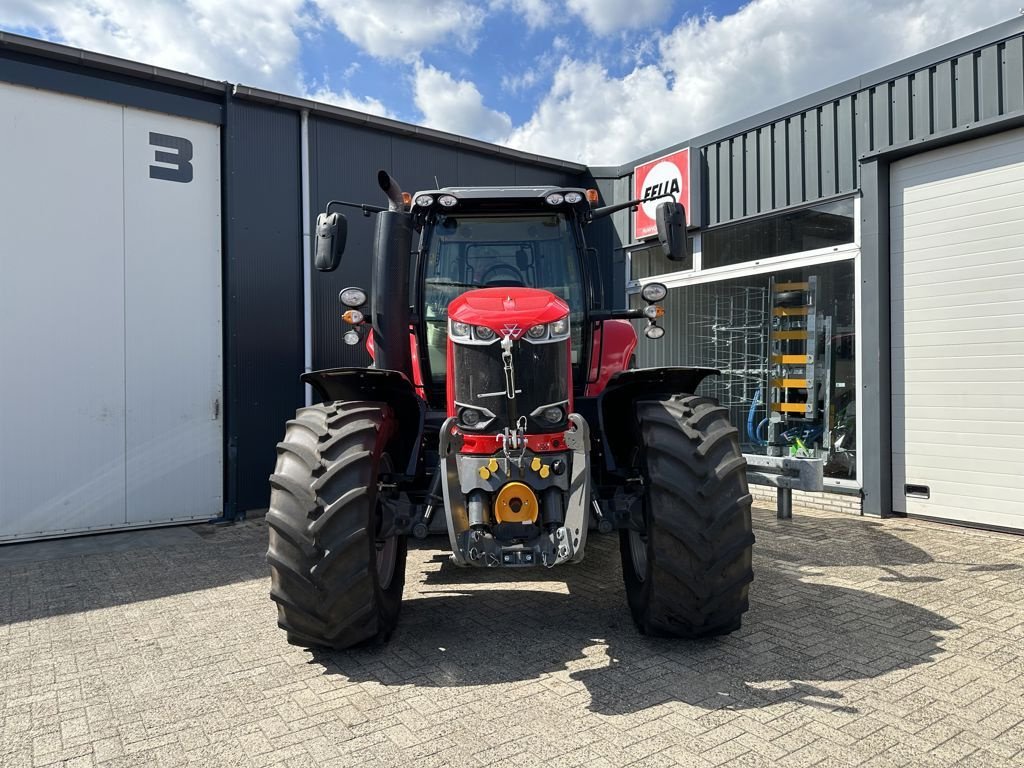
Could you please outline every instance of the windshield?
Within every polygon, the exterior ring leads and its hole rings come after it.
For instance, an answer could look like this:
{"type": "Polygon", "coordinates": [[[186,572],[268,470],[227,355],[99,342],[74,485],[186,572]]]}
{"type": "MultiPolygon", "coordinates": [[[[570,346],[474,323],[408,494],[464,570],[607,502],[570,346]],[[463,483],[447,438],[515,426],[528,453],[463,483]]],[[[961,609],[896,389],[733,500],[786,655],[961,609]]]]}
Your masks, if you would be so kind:
{"type": "Polygon", "coordinates": [[[583,278],[581,274],[578,248],[571,223],[563,214],[504,216],[473,215],[440,217],[431,233],[425,268],[425,281],[423,297],[430,367],[435,383],[443,380],[445,372],[447,309],[450,302],[467,290],[486,287],[530,287],[548,290],[563,299],[569,305],[572,330],[572,358],[575,365],[579,360],[584,312],[583,278]]]}

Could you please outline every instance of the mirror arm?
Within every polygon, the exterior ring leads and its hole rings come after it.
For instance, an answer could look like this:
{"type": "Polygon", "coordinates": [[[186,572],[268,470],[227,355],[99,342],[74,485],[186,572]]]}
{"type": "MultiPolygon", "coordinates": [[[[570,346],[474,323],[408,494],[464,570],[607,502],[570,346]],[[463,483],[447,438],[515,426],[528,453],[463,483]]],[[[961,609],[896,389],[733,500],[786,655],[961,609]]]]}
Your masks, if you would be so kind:
{"type": "Polygon", "coordinates": [[[664,193],[658,195],[632,200],[626,202],[603,207],[595,209],[591,212],[591,220],[598,219],[624,209],[634,207],[646,202],[666,197],[675,200],[674,196],[670,193],[664,193]]]}
{"type": "Polygon", "coordinates": [[[324,211],[329,213],[332,206],[345,206],[360,209],[364,217],[368,217],[374,213],[379,213],[388,210],[387,208],[363,203],[355,203],[346,201],[332,200],[326,204],[324,211]]]}
{"type": "Polygon", "coordinates": [[[643,310],[638,308],[632,308],[628,309],[621,309],[599,310],[591,311],[589,315],[589,320],[598,322],[615,319],[640,319],[644,317],[643,310]]]}

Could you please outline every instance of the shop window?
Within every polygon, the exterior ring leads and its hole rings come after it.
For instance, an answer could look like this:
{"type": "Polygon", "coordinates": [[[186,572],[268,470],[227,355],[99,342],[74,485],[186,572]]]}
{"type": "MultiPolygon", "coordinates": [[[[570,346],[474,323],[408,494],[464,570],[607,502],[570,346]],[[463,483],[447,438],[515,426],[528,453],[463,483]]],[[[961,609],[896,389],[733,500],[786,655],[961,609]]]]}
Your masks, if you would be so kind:
{"type": "MultiPolygon", "coordinates": [[[[630,263],[630,279],[634,280],[646,277],[666,274],[679,271],[680,263],[669,260],[663,253],[660,244],[655,240],[642,247],[631,250],[630,263]]],[[[690,254],[694,252],[694,239],[692,236],[688,238],[690,254]]]]}
{"type": "Polygon", "coordinates": [[[854,242],[854,202],[852,197],[823,204],[707,230],[702,235],[702,269],[729,266],[784,255],[850,244],[854,242]]]}
{"type": "MultiPolygon", "coordinates": [[[[766,453],[771,438],[784,454],[825,457],[825,475],[831,478],[856,480],[856,392],[854,262],[850,260],[765,274],[671,288],[664,303],[666,336],[654,342],[641,336],[637,356],[640,366],[687,365],[717,368],[723,373],[702,383],[700,393],[715,397],[728,409],[746,453],[766,453]]],[[[637,307],[643,302],[634,294],[632,304],[637,307]]]]}

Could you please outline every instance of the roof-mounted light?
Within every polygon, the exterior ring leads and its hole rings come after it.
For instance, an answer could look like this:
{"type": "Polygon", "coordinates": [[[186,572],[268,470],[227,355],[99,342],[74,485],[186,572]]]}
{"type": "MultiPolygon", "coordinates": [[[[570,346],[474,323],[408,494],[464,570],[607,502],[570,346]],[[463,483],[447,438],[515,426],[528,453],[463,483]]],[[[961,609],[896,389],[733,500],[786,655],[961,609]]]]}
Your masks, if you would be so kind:
{"type": "Polygon", "coordinates": [[[429,207],[434,204],[434,199],[432,196],[423,194],[425,195],[418,195],[415,199],[415,204],[420,207],[429,207]]]}
{"type": "Polygon", "coordinates": [[[579,192],[571,191],[565,194],[564,197],[565,202],[571,204],[575,204],[579,203],[583,200],[583,196],[579,192]]]}
{"type": "Polygon", "coordinates": [[[587,199],[591,204],[595,204],[599,202],[599,194],[597,189],[586,189],[586,195],[587,199]]]}
{"type": "Polygon", "coordinates": [[[564,202],[564,196],[560,193],[550,193],[552,194],[547,195],[545,199],[548,204],[553,205],[558,205],[564,202]]]}
{"type": "Polygon", "coordinates": [[[457,198],[451,195],[446,194],[442,195],[438,198],[438,203],[443,207],[450,208],[455,206],[458,202],[457,198]]]}
{"type": "Polygon", "coordinates": [[[402,192],[402,198],[404,207],[409,208],[412,202],[412,197],[410,193],[406,192],[402,192]]]}

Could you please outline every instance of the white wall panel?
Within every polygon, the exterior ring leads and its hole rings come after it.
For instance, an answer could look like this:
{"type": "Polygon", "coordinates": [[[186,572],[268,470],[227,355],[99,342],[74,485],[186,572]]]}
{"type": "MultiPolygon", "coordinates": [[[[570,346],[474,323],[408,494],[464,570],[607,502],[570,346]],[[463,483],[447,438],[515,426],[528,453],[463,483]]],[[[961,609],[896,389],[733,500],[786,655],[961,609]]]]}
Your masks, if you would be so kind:
{"type": "Polygon", "coordinates": [[[141,110],[125,109],[124,132],[125,235],[127,508],[129,524],[215,517],[221,514],[222,475],[221,406],[221,343],[220,162],[219,129],[213,125],[141,110]],[[156,162],[157,153],[167,153],[166,162],[156,162]]]}
{"type": "Polygon", "coordinates": [[[122,157],[122,108],[0,83],[0,540],[43,533],[123,524],[125,519],[124,296],[122,157]]]}
{"type": "Polygon", "coordinates": [[[892,295],[893,500],[895,511],[1024,530],[1024,448],[1020,448],[1024,427],[1024,131],[1016,130],[912,157],[892,165],[890,207],[892,295]],[[931,498],[925,499],[906,495],[905,484],[927,486],[931,498]]]}

